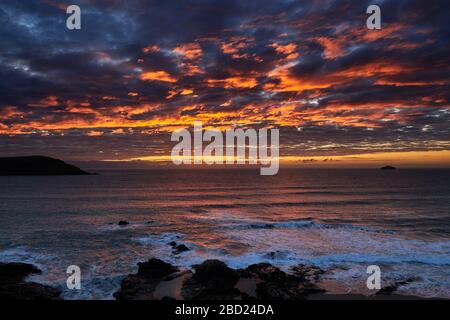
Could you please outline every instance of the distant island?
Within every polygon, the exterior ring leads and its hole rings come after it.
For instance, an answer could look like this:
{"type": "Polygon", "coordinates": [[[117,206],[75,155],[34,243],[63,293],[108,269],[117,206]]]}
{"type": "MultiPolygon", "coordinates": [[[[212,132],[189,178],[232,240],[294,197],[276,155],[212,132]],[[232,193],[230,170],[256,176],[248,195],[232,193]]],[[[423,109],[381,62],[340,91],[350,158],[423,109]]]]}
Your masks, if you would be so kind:
{"type": "Polygon", "coordinates": [[[43,156],[29,156],[25,157],[10,157],[0,158],[0,176],[29,176],[52,175],[86,175],[90,174],[73,165],[70,165],[61,160],[43,156]]]}
{"type": "Polygon", "coordinates": [[[382,170],[396,170],[396,168],[392,166],[388,166],[390,165],[379,168],[382,170]]]}

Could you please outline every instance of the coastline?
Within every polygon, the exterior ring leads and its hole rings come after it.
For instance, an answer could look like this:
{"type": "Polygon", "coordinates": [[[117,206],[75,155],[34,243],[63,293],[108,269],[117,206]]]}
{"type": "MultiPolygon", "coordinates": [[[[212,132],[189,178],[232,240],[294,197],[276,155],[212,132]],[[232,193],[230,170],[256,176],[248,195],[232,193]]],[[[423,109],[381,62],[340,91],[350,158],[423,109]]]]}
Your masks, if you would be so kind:
{"type": "MultiPolygon", "coordinates": [[[[56,287],[62,291],[62,298],[69,300],[110,300],[128,273],[137,273],[137,262],[157,257],[189,273],[194,273],[192,266],[201,264],[207,259],[219,259],[232,269],[246,269],[253,264],[268,262],[287,274],[298,263],[322,268],[325,272],[317,285],[327,293],[310,295],[306,299],[360,299],[359,294],[373,294],[365,286],[367,265],[378,264],[382,270],[382,287],[414,277],[415,281],[399,287],[398,294],[409,296],[449,298],[448,269],[450,244],[446,227],[448,222],[446,179],[449,173],[422,171],[409,172],[398,170],[395,178],[372,171],[312,171],[305,172],[282,172],[268,184],[259,184],[252,172],[238,172],[243,181],[238,187],[230,184],[239,177],[231,172],[211,171],[199,172],[184,171],[176,174],[164,171],[135,174],[127,172],[84,177],[2,178],[3,226],[0,261],[29,263],[37,266],[44,272],[28,277],[30,281],[56,287]],[[66,269],[70,264],[81,267],[83,291],[69,290],[66,286],[66,269]],[[332,177],[335,184],[325,183],[332,177]],[[92,186],[86,189],[86,180],[92,186]],[[437,203],[440,211],[434,213],[437,203]]],[[[158,299],[162,299],[170,288],[164,280],[158,287],[158,299]]],[[[173,298],[184,298],[175,294],[173,298]]]]}
{"type": "MultiPolygon", "coordinates": [[[[368,295],[353,293],[339,294],[333,293],[320,286],[321,275],[325,272],[318,267],[301,264],[292,268],[292,273],[287,273],[268,263],[261,263],[250,265],[244,269],[232,269],[220,260],[207,260],[189,269],[181,269],[154,257],[147,261],[138,263],[138,273],[127,275],[121,282],[120,289],[113,294],[115,300],[174,300],[195,301],[199,300],[238,301],[290,301],[313,300],[446,300],[438,297],[429,298],[395,293],[402,282],[383,287],[372,294],[368,295]]],[[[47,285],[25,281],[28,276],[43,272],[31,264],[16,262],[0,263],[0,299],[7,300],[63,300],[62,291],[58,289],[47,285]]]]}

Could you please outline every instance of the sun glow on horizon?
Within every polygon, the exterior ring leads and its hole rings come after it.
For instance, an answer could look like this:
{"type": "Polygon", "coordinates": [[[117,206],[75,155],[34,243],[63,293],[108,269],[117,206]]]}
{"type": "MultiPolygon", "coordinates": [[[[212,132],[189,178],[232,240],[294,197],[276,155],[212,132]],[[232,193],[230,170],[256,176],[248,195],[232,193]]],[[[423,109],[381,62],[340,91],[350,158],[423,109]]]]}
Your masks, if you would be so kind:
{"type": "MultiPolygon", "coordinates": [[[[450,150],[441,150],[439,151],[418,151],[396,152],[367,153],[343,155],[315,156],[279,156],[281,166],[323,167],[376,167],[388,164],[403,167],[450,167],[450,150]]],[[[170,155],[154,155],[152,156],[147,156],[110,160],[102,160],[105,162],[129,162],[138,161],[147,162],[155,164],[160,163],[171,163],[172,159],[170,155]]],[[[221,159],[211,156],[207,160],[219,160],[221,159]]],[[[188,158],[193,162],[196,157],[192,156],[188,158]]],[[[202,164],[203,166],[212,167],[216,165],[210,165],[202,164]]],[[[184,157],[178,156],[179,159],[185,159],[184,157]]],[[[238,160],[235,156],[232,160],[238,160]]]]}

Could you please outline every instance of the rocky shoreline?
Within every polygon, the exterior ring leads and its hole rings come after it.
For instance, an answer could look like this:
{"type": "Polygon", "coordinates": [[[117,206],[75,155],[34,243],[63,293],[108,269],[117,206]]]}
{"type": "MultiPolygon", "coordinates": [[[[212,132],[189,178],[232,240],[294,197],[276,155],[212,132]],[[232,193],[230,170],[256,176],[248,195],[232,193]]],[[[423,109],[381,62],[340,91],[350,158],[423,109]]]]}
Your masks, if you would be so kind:
{"type": "Polygon", "coordinates": [[[190,300],[242,300],[253,299],[276,300],[299,300],[304,299],[311,294],[324,291],[315,285],[313,280],[318,273],[323,272],[319,269],[302,265],[297,267],[294,274],[290,275],[267,263],[254,264],[244,269],[237,270],[230,268],[220,260],[207,260],[200,264],[194,266],[192,270],[181,271],[176,267],[158,259],[152,258],[146,262],[138,264],[139,268],[137,274],[130,274],[122,282],[120,290],[114,294],[115,299],[124,300],[180,299],[190,300]]]}
{"type": "Polygon", "coordinates": [[[55,288],[48,286],[32,282],[26,282],[25,278],[33,274],[40,274],[42,271],[33,265],[24,263],[0,263],[0,300],[6,299],[25,300],[61,300],[61,291],[55,288]]]}
{"type": "Polygon", "coordinates": [[[300,264],[291,268],[292,273],[287,273],[268,263],[260,263],[251,265],[244,269],[232,269],[220,260],[206,260],[201,264],[193,266],[193,270],[181,270],[177,267],[155,258],[151,258],[146,262],[138,263],[138,273],[129,275],[123,279],[121,287],[113,296],[118,300],[295,300],[318,299],[395,299],[424,299],[416,296],[399,295],[395,293],[398,287],[408,281],[402,281],[385,287],[370,296],[355,294],[329,294],[318,285],[324,271],[318,267],[300,264]]]}
{"type": "MultiPolygon", "coordinates": [[[[120,289],[112,295],[116,300],[294,300],[319,299],[423,299],[419,297],[394,294],[398,287],[406,282],[405,281],[385,287],[370,296],[354,294],[333,295],[328,293],[322,288],[318,284],[324,271],[315,266],[304,265],[300,264],[292,268],[289,274],[268,263],[260,263],[251,265],[244,269],[232,269],[220,260],[206,260],[201,264],[193,266],[192,270],[184,270],[156,258],[152,258],[145,262],[138,263],[138,272],[127,276],[122,280],[120,289]]],[[[39,269],[33,265],[24,263],[0,263],[0,299],[41,300],[61,300],[61,290],[49,286],[25,281],[29,275],[42,273],[39,269]]]]}

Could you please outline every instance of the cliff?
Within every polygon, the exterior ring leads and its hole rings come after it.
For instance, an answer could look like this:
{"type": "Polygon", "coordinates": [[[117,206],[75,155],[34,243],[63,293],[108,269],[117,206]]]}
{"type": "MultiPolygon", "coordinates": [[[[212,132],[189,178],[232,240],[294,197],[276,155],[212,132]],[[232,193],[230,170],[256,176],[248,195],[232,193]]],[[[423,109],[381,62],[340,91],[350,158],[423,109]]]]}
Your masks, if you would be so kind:
{"type": "Polygon", "coordinates": [[[67,164],[64,161],[48,157],[40,156],[30,156],[28,157],[14,157],[0,158],[0,176],[10,176],[19,175],[26,176],[49,175],[87,175],[88,173],[75,166],[67,164]]]}

